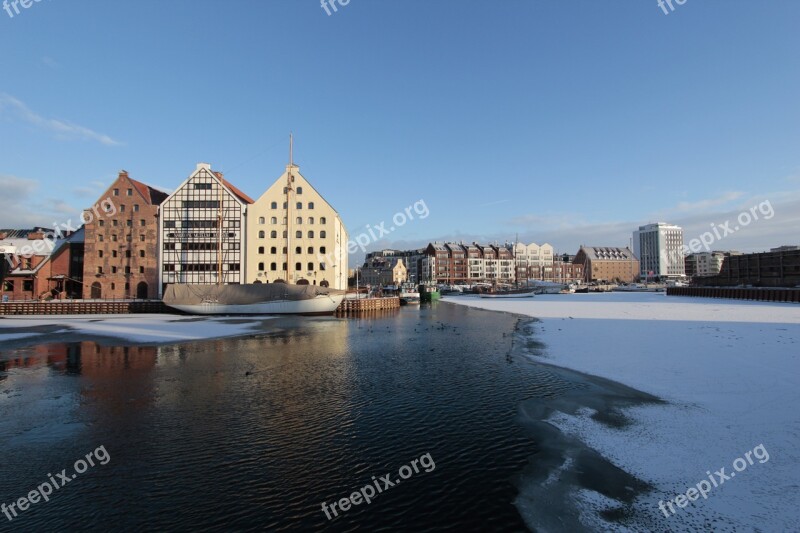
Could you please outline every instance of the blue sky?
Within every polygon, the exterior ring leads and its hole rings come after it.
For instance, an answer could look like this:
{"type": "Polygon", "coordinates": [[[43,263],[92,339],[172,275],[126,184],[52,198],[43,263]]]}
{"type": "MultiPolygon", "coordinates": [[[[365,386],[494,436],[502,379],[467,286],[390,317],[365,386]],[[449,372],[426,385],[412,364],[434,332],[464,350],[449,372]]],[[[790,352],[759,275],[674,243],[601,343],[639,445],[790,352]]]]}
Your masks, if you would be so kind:
{"type": "Polygon", "coordinates": [[[282,173],[287,159],[288,131],[295,133],[295,158],[303,173],[339,211],[353,236],[423,198],[431,216],[407,224],[373,246],[416,246],[434,239],[520,240],[553,243],[558,250],[574,253],[579,245],[626,245],[637,225],[662,220],[685,225],[687,239],[767,199],[776,216],[750,225],[715,246],[722,249],[761,250],[784,244],[800,244],[796,230],[800,221],[800,1],[689,0],[666,16],[655,0],[595,1],[399,1],[353,0],[328,17],[317,0],[221,1],[190,0],[154,1],[42,0],[12,17],[0,10],[0,182],[5,197],[0,226],[17,227],[65,221],[93,202],[122,168],[137,179],[167,188],[176,187],[201,161],[208,162],[252,196],[258,196],[282,173]]]}

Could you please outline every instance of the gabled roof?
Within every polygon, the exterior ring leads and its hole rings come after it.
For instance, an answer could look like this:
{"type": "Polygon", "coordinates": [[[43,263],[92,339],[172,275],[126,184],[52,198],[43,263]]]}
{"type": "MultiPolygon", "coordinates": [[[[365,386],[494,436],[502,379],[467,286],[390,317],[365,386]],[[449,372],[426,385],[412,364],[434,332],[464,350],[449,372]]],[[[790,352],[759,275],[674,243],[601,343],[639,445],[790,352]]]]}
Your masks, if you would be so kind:
{"type": "Polygon", "coordinates": [[[134,179],[126,175],[130,182],[145,199],[149,204],[158,206],[168,197],[168,193],[149,185],[134,179]]]}
{"type": "Polygon", "coordinates": [[[233,194],[241,201],[248,204],[252,204],[256,202],[252,198],[247,195],[224,178],[224,175],[220,172],[215,171],[211,170],[214,174],[230,191],[233,194]]]}

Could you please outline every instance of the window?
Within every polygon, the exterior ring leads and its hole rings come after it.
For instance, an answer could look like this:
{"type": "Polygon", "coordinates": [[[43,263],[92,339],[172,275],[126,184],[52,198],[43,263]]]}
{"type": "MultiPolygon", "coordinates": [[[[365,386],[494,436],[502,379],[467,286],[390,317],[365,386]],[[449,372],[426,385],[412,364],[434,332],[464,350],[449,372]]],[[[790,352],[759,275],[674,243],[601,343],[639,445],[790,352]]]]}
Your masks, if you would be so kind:
{"type": "Polygon", "coordinates": [[[308,223],[309,225],[313,225],[315,222],[315,221],[314,217],[309,217],[308,219],[308,223]]]}
{"type": "Polygon", "coordinates": [[[99,242],[103,242],[104,241],[104,237],[101,233],[101,235],[98,235],[98,240],[99,242]]]}
{"type": "Polygon", "coordinates": [[[320,220],[320,224],[321,224],[325,225],[326,223],[326,217],[321,217],[320,220]]]}
{"type": "Polygon", "coordinates": [[[295,254],[302,254],[302,247],[299,246],[295,248],[295,254]]]}
{"type": "Polygon", "coordinates": [[[116,266],[112,266],[111,268],[111,272],[112,274],[116,274],[117,272],[117,268],[116,266]]]}
{"type": "Polygon", "coordinates": [[[132,236],[131,234],[127,234],[126,237],[126,242],[131,242],[132,240],[132,236]]]}
{"type": "Polygon", "coordinates": [[[96,273],[99,274],[103,274],[103,268],[102,266],[98,266],[97,268],[96,266],[96,273]]]}
{"type": "Polygon", "coordinates": [[[168,220],[164,222],[164,227],[167,228],[176,228],[176,221],[172,220],[168,220]]]}
{"type": "Polygon", "coordinates": [[[265,217],[259,217],[258,220],[258,224],[262,225],[265,224],[265,217]]]}
{"type": "Polygon", "coordinates": [[[303,194],[303,188],[300,186],[299,185],[296,189],[296,194],[299,195],[303,194]]]}
{"type": "Polygon", "coordinates": [[[115,218],[112,222],[112,224],[114,227],[118,227],[118,220],[116,219],[115,218]]]}
{"type": "Polygon", "coordinates": [[[142,219],[140,221],[140,226],[142,227],[146,226],[146,220],[142,219]]]}
{"type": "Polygon", "coordinates": [[[273,262],[270,265],[270,270],[273,271],[277,271],[277,263],[273,262]]]}
{"type": "Polygon", "coordinates": [[[296,231],[296,238],[302,238],[302,231],[296,231]]]}
{"type": "Polygon", "coordinates": [[[274,255],[275,254],[277,253],[277,248],[273,246],[273,247],[270,248],[270,253],[274,255]]]}
{"type": "Polygon", "coordinates": [[[130,258],[131,256],[131,252],[130,250],[126,250],[125,254],[126,258],[130,258]]]}
{"type": "Polygon", "coordinates": [[[302,225],[302,221],[303,221],[302,217],[297,217],[296,220],[296,224],[298,225],[302,225]]]}
{"type": "Polygon", "coordinates": [[[115,283],[111,283],[111,290],[115,290],[116,289],[116,285],[115,283]]]}
{"type": "Polygon", "coordinates": [[[320,262],[319,269],[320,271],[324,271],[326,270],[326,266],[324,262],[322,262],[321,264],[320,262]]]}
{"type": "Polygon", "coordinates": [[[129,196],[129,197],[133,195],[133,193],[132,189],[127,189],[127,196],[129,196]]]}
{"type": "Polygon", "coordinates": [[[324,255],[325,253],[326,255],[326,248],[327,247],[324,246],[320,247],[320,253],[324,255]]]}
{"type": "Polygon", "coordinates": [[[287,195],[288,189],[287,187],[283,187],[283,192],[284,196],[286,193],[287,195]]]}
{"type": "Polygon", "coordinates": [[[287,230],[284,230],[282,236],[284,237],[282,238],[287,238],[288,234],[287,230]]]}
{"type": "MultiPolygon", "coordinates": [[[[131,272],[131,268],[130,266],[126,266],[124,269],[125,274],[130,274],[131,272]]],[[[127,290],[127,287],[126,288],[127,290]]]]}
{"type": "Polygon", "coordinates": [[[308,205],[308,209],[313,210],[314,208],[314,202],[309,202],[308,205]]]}
{"type": "Polygon", "coordinates": [[[314,252],[314,248],[312,247],[308,247],[308,254],[313,254],[314,252]]]}
{"type": "Polygon", "coordinates": [[[314,231],[308,231],[308,238],[314,238],[314,231]]]}
{"type": "Polygon", "coordinates": [[[258,232],[258,237],[262,239],[265,238],[265,231],[262,230],[258,232]]]}
{"type": "Polygon", "coordinates": [[[283,225],[287,225],[287,217],[283,217],[282,223],[283,225]]]}
{"type": "Polygon", "coordinates": [[[273,202],[275,201],[271,202],[271,209],[277,209],[277,202],[273,202]]]}
{"type": "Polygon", "coordinates": [[[283,209],[286,209],[287,207],[287,202],[283,202],[283,209]]]}
{"type": "Polygon", "coordinates": [[[265,247],[262,246],[258,248],[258,254],[263,255],[265,252],[265,247]]]}
{"type": "Polygon", "coordinates": [[[145,268],[142,266],[139,267],[139,272],[140,274],[144,274],[145,272],[145,268]]]}
{"type": "Polygon", "coordinates": [[[14,282],[12,281],[4,281],[3,284],[3,290],[6,291],[13,291],[14,289],[14,282]]]}
{"type": "Polygon", "coordinates": [[[100,219],[102,220],[99,220],[98,224],[100,227],[104,227],[104,220],[100,219]]]}
{"type": "Polygon", "coordinates": [[[310,262],[309,262],[307,266],[308,267],[307,269],[309,272],[314,270],[314,263],[310,262]]]}
{"type": "Polygon", "coordinates": [[[322,230],[324,231],[320,231],[320,238],[324,239],[325,237],[326,239],[326,231],[322,230]]]}
{"type": "Polygon", "coordinates": [[[276,225],[277,223],[277,217],[271,217],[270,222],[272,225],[276,225]]]}
{"type": "Polygon", "coordinates": [[[270,234],[270,237],[273,238],[277,238],[277,232],[276,230],[272,230],[270,234]]]}
{"type": "Polygon", "coordinates": [[[146,240],[145,236],[144,234],[140,234],[140,241],[143,242],[146,240]]]}
{"type": "Polygon", "coordinates": [[[113,189],[113,195],[115,196],[119,196],[119,189],[115,189],[117,188],[113,189]]]}
{"type": "Polygon", "coordinates": [[[139,256],[140,258],[144,258],[145,256],[145,250],[140,250],[139,252],[139,256]]]}
{"type": "Polygon", "coordinates": [[[284,247],[282,249],[282,254],[286,254],[287,253],[287,249],[288,248],[284,247]]]}
{"type": "Polygon", "coordinates": [[[98,252],[98,256],[99,258],[103,258],[103,252],[104,254],[103,250],[99,250],[98,252]]]}
{"type": "Polygon", "coordinates": [[[285,271],[287,270],[287,263],[283,263],[282,266],[282,270],[285,271]]]}
{"type": "Polygon", "coordinates": [[[133,207],[133,211],[135,212],[139,212],[139,210],[140,206],[138,204],[134,204],[133,207]]]}
{"type": "Polygon", "coordinates": [[[263,271],[265,270],[264,265],[265,267],[265,263],[261,262],[262,263],[258,263],[258,269],[259,271],[263,271]]]}
{"type": "Polygon", "coordinates": [[[164,271],[170,272],[174,272],[176,270],[175,267],[177,265],[173,264],[164,264],[164,271]]]}
{"type": "Polygon", "coordinates": [[[128,227],[132,227],[132,220],[128,219],[130,220],[126,220],[126,226],[128,227]]]}
{"type": "Polygon", "coordinates": [[[111,237],[112,242],[117,242],[117,236],[116,234],[112,234],[111,237]]]}
{"type": "Polygon", "coordinates": [[[302,269],[302,264],[299,262],[298,261],[295,265],[295,271],[301,271],[302,269]]]}
{"type": "Polygon", "coordinates": [[[127,282],[126,282],[124,287],[125,291],[129,291],[130,289],[130,284],[127,282]]]}
{"type": "Polygon", "coordinates": [[[125,205],[123,204],[124,205],[120,205],[120,207],[119,211],[122,213],[126,212],[125,211],[125,205]]]}
{"type": "Polygon", "coordinates": [[[212,188],[212,184],[210,183],[195,183],[193,187],[197,190],[211,190],[212,188]]]}
{"type": "Polygon", "coordinates": [[[118,252],[116,250],[112,250],[112,257],[115,258],[118,256],[118,252]]]}

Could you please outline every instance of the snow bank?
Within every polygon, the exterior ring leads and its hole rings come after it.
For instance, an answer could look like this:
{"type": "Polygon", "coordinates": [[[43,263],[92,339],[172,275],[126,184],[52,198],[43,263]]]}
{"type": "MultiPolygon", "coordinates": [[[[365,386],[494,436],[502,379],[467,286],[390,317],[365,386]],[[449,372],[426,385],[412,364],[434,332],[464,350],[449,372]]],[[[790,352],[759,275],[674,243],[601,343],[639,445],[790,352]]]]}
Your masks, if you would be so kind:
{"type": "Polygon", "coordinates": [[[469,297],[448,298],[449,302],[485,309],[517,313],[542,319],[536,326],[536,339],[546,344],[543,361],[611,379],[665,399],[670,403],[632,408],[626,412],[636,423],[622,429],[605,426],[585,415],[573,416],[560,413],[549,420],[563,431],[577,436],[616,464],[658,488],[636,501],[634,523],[661,530],[718,529],[800,530],[800,513],[796,510],[800,495],[800,450],[796,447],[800,437],[800,305],[673,297],[658,293],[543,295],[529,300],[491,300],[469,297]],[[685,492],[723,467],[731,474],[733,462],[762,443],[770,460],[754,463],[700,499],[665,516],[658,504],[685,492]]]}

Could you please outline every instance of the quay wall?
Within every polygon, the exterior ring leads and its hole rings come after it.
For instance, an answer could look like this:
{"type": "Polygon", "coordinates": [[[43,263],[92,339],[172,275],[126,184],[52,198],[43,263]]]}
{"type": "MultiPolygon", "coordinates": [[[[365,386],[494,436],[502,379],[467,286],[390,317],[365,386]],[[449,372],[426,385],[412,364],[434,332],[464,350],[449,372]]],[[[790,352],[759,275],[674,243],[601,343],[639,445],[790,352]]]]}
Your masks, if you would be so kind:
{"type": "Polygon", "coordinates": [[[667,287],[667,296],[681,296],[749,300],[777,302],[800,302],[800,289],[756,288],[701,287],[667,287]]]}

